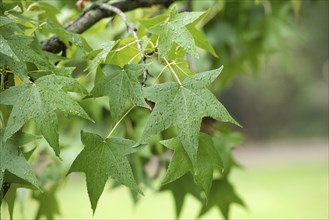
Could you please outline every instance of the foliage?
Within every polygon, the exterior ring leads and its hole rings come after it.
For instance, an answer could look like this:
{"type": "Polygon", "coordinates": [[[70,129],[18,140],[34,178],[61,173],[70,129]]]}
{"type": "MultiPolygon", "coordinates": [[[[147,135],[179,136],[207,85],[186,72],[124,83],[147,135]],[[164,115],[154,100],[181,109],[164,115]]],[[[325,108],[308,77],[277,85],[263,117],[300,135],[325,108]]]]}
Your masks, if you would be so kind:
{"type": "MultiPolygon", "coordinates": [[[[93,213],[109,176],[114,185],[124,185],[133,191],[133,198],[137,199],[136,193],[142,194],[146,187],[160,191],[171,190],[176,203],[176,213],[178,218],[186,195],[191,193],[202,205],[200,216],[207,212],[212,206],[217,206],[225,218],[229,218],[229,208],[232,203],[244,205],[228,179],[230,170],[237,165],[231,155],[232,148],[241,143],[241,137],[231,130],[237,123],[209,89],[212,83],[218,84],[223,67],[216,66],[210,70],[201,62],[217,58],[217,52],[225,60],[232,56],[233,51],[223,49],[215,50],[209,42],[200,27],[211,28],[216,20],[208,22],[212,17],[221,16],[224,5],[227,16],[231,15],[236,2],[224,1],[205,1],[205,5],[195,1],[193,7],[198,8],[212,4],[213,8],[202,12],[180,12],[184,2],[178,2],[167,9],[158,7],[130,12],[124,15],[116,10],[118,16],[101,21],[84,34],[75,34],[64,29],[58,19],[68,15],[60,13],[61,9],[70,9],[73,14],[81,13],[69,2],[41,2],[25,1],[17,2],[5,1],[1,6],[0,23],[1,111],[0,166],[1,200],[7,200],[12,214],[16,188],[21,187],[34,190],[32,198],[41,203],[35,218],[45,215],[49,219],[60,213],[55,194],[66,175],[75,172],[85,172],[87,187],[93,213]],[[68,49],[58,54],[52,54],[41,49],[40,42],[55,33],[68,49]],[[159,158],[161,170],[166,169],[165,177],[158,171],[152,175],[144,169],[150,158],[159,158]],[[36,148],[28,162],[20,151],[22,144],[27,151],[36,148]],[[66,155],[82,148],[81,152],[70,160],[66,155]],[[42,171],[33,173],[32,166],[42,171]],[[205,58],[207,51],[213,58],[205,58]],[[157,187],[158,178],[163,184],[157,187]],[[125,33],[126,27],[131,32],[125,33]]],[[[231,42],[244,45],[245,38],[256,42],[264,33],[258,29],[259,18],[267,16],[259,12],[259,4],[269,4],[275,13],[277,8],[293,8],[297,17],[300,5],[295,1],[290,7],[286,2],[274,3],[267,1],[247,1],[240,4],[235,14],[249,13],[253,10],[257,11],[257,19],[249,21],[236,19],[233,24],[219,25],[218,31],[229,29],[217,35],[232,46],[231,42]],[[242,26],[247,22],[259,31],[237,39],[238,32],[231,36],[233,28],[242,26]]],[[[254,64],[258,56],[267,53],[269,44],[264,42],[265,51],[255,51],[248,61],[254,64]]],[[[243,61],[254,48],[248,47],[243,50],[243,61]]],[[[273,20],[287,16],[273,13],[273,20]]],[[[230,70],[225,75],[224,84],[230,76],[230,70]]],[[[232,58],[232,65],[241,65],[232,58]]]]}

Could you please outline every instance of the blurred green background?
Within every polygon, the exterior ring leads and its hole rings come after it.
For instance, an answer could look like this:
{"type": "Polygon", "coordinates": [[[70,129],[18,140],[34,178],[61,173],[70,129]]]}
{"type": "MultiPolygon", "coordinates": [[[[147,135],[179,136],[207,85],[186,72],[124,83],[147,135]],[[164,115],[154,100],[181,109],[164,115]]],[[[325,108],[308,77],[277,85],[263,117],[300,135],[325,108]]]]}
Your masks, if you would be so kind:
{"type": "MultiPolygon", "coordinates": [[[[328,26],[328,1],[321,0],[313,2],[304,1],[299,20],[291,15],[294,30],[281,26],[287,33],[287,39],[271,39],[272,44],[280,47],[280,53],[275,53],[271,48],[265,48],[270,57],[259,57],[249,50],[257,51],[262,46],[257,44],[257,39],[244,47],[251,53],[230,57],[227,51],[222,48],[225,43],[234,44],[234,36],[224,23],[220,22],[222,14],[204,27],[209,39],[219,53],[220,61],[209,58],[202,68],[206,69],[210,66],[218,66],[219,62],[225,65],[224,72],[238,74],[234,77],[222,76],[224,81],[229,81],[229,86],[220,84],[215,86],[219,91],[218,97],[231,113],[244,128],[239,130],[247,137],[243,145],[235,150],[235,158],[243,167],[238,170],[234,170],[231,179],[235,186],[237,192],[245,201],[247,209],[232,205],[231,219],[329,219],[328,160],[328,58],[328,26]],[[257,59],[247,67],[243,66],[246,59],[257,59]],[[225,42],[217,33],[226,29],[225,42]]],[[[171,194],[167,192],[157,193],[146,191],[144,196],[135,206],[127,189],[122,186],[110,191],[108,186],[100,199],[97,211],[94,216],[95,219],[175,219],[175,210],[171,194]]],[[[59,201],[60,219],[92,219],[92,214],[86,190],[84,176],[70,175],[56,196],[59,201]]],[[[28,200],[22,212],[20,204],[15,207],[15,219],[30,219],[35,217],[36,202],[28,200]]],[[[188,197],[181,216],[182,219],[194,219],[200,209],[199,205],[192,197],[188,197]]],[[[207,219],[217,219],[220,215],[217,209],[213,209],[202,218],[207,219]]],[[[2,208],[3,219],[9,219],[5,204],[2,208]]],[[[21,189],[20,194],[27,193],[21,189]]],[[[251,39],[253,33],[249,33],[251,39]]]]}

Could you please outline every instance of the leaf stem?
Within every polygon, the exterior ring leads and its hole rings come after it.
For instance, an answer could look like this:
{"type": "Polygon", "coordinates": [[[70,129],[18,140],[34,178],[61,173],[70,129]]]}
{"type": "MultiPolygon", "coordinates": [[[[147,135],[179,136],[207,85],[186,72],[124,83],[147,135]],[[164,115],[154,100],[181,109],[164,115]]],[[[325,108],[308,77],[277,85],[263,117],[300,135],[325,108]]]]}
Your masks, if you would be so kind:
{"type": "Polygon", "coordinates": [[[166,58],[165,57],[163,58],[164,60],[165,61],[172,72],[175,78],[179,84],[180,85],[182,86],[182,84],[180,80],[175,72],[166,58]]]}
{"type": "Polygon", "coordinates": [[[3,67],[3,69],[1,73],[0,74],[1,74],[0,77],[1,77],[0,80],[0,91],[4,90],[4,86],[5,82],[4,84],[5,76],[5,67],[3,67]]]}
{"type": "Polygon", "coordinates": [[[128,114],[136,105],[132,105],[134,106],[131,106],[123,116],[122,116],[111,130],[107,137],[108,139],[110,137],[116,128],[120,123],[128,114]]]}
{"type": "Polygon", "coordinates": [[[163,67],[163,68],[155,79],[154,85],[156,82],[160,77],[164,71],[168,66],[168,63],[167,65],[163,67]]]}

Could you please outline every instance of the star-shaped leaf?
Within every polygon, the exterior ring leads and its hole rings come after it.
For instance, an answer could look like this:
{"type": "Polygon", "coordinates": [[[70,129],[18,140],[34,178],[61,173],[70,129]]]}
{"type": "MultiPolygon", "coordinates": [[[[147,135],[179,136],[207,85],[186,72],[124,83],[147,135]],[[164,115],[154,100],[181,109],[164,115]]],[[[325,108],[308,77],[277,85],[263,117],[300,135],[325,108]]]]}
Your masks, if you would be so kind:
{"type": "Polygon", "coordinates": [[[133,190],[142,193],[135,181],[132,170],[128,161],[126,155],[136,152],[139,148],[132,148],[137,145],[134,141],[121,138],[109,138],[105,139],[93,133],[82,132],[81,135],[82,142],[85,147],[77,157],[70,168],[69,173],[74,172],[84,172],[86,175],[87,188],[93,212],[95,212],[98,200],[104,188],[106,181],[110,177],[133,190]]]}
{"type": "Polygon", "coordinates": [[[33,200],[34,199],[38,202],[39,206],[36,215],[35,219],[39,219],[43,216],[44,216],[48,219],[55,219],[55,215],[59,215],[60,214],[60,210],[58,201],[56,197],[56,193],[59,187],[58,183],[53,185],[48,189],[50,190],[46,190],[41,193],[34,193],[32,196],[33,200]]]}
{"type": "Polygon", "coordinates": [[[110,41],[103,45],[104,46],[100,49],[94,50],[89,53],[85,58],[92,59],[86,70],[92,71],[96,70],[99,65],[103,63],[104,63],[107,58],[109,53],[115,45],[117,45],[119,41],[110,41]]]}
{"type": "MultiPolygon", "coordinates": [[[[18,188],[16,184],[11,184],[10,187],[7,192],[3,200],[6,201],[8,207],[9,217],[10,215],[10,220],[13,220],[13,215],[15,203],[16,197],[16,192],[18,188]]],[[[2,192],[0,195],[1,196],[2,196],[2,192]]],[[[1,206],[1,202],[0,200],[0,204],[1,206]]],[[[0,199],[1,201],[1,197],[0,199]]]]}
{"type": "Polygon", "coordinates": [[[197,165],[197,156],[199,137],[199,132],[202,118],[208,116],[221,121],[237,124],[233,118],[229,114],[225,108],[217,99],[206,87],[217,78],[223,68],[200,73],[186,78],[181,85],[179,83],[171,82],[161,84],[145,88],[145,97],[155,103],[155,107],[153,109],[141,138],[143,142],[151,136],[160,132],[172,126],[176,126],[178,131],[178,136],[194,167],[197,165]]]}
{"type": "Polygon", "coordinates": [[[91,120],[87,114],[78,103],[68,96],[64,89],[71,91],[85,92],[85,89],[75,80],[71,78],[53,75],[48,75],[39,78],[33,83],[12,87],[0,93],[0,104],[9,105],[14,105],[10,115],[7,126],[5,130],[3,139],[5,141],[21,128],[29,119],[34,119],[38,128],[39,128],[42,134],[58,156],[59,154],[58,129],[58,122],[56,112],[58,109],[66,114],[76,115],[91,120]]]}
{"type": "Polygon", "coordinates": [[[208,197],[212,182],[213,178],[213,173],[214,169],[222,169],[223,165],[221,158],[216,149],[210,136],[204,133],[200,133],[199,140],[199,146],[197,156],[197,163],[194,169],[192,165],[188,156],[178,138],[168,139],[170,140],[161,141],[162,144],[169,148],[174,150],[173,158],[172,158],[167,171],[163,184],[169,183],[179,178],[188,172],[191,172],[197,185],[204,191],[206,196],[208,197]]]}
{"type": "Polygon", "coordinates": [[[243,140],[243,138],[242,134],[233,132],[229,132],[231,133],[225,134],[217,135],[212,138],[215,146],[223,161],[224,168],[224,172],[221,174],[226,177],[229,175],[229,174],[233,166],[241,167],[240,166],[235,160],[232,155],[232,149],[237,146],[240,145],[243,140]]]}
{"type": "Polygon", "coordinates": [[[204,206],[200,212],[199,217],[206,213],[208,211],[214,206],[219,208],[225,219],[229,219],[229,209],[231,204],[235,203],[241,205],[241,206],[245,206],[243,202],[238,196],[235,192],[233,187],[227,180],[227,179],[222,178],[224,179],[218,179],[213,181],[212,187],[210,193],[208,204],[204,206]]]}
{"type": "MultiPolygon", "coordinates": [[[[160,22],[156,25],[151,26],[149,30],[150,32],[159,36],[158,50],[160,57],[164,57],[169,51],[175,43],[185,49],[185,51],[197,57],[198,55],[194,39],[190,31],[185,27],[189,24],[196,20],[205,13],[203,12],[188,12],[178,13],[177,9],[175,6],[170,13],[169,17],[165,20],[162,20],[163,16],[161,16],[160,22]]],[[[147,24],[149,22],[144,22],[147,24]]]]}
{"type": "Polygon", "coordinates": [[[125,65],[123,69],[118,66],[112,65],[105,65],[103,69],[104,75],[97,82],[94,88],[91,93],[96,97],[105,96],[109,96],[110,109],[113,116],[114,121],[117,121],[126,110],[133,104],[146,108],[150,108],[145,101],[143,96],[141,83],[138,81],[137,77],[143,74],[145,67],[144,65],[132,64],[128,64],[130,65],[125,65]]]}
{"type": "MultiPolygon", "coordinates": [[[[5,182],[10,184],[17,183],[23,185],[27,187],[34,187],[38,189],[41,188],[39,183],[30,166],[27,162],[24,156],[20,151],[19,146],[26,143],[25,140],[30,139],[25,137],[27,135],[23,134],[24,135],[17,134],[11,138],[6,141],[4,139],[4,130],[0,128],[0,187],[5,182]]],[[[2,200],[2,186],[0,192],[1,190],[0,204],[2,200]]]]}
{"type": "Polygon", "coordinates": [[[175,202],[176,214],[178,218],[180,214],[184,203],[185,197],[186,195],[190,194],[196,198],[198,200],[202,202],[203,201],[202,197],[202,193],[198,186],[195,184],[191,175],[187,174],[175,181],[165,185],[161,187],[160,191],[164,191],[169,190],[173,194],[175,202]]]}
{"type": "Polygon", "coordinates": [[[40,70],[46,70],[53,69],[53,65],[49,61],[48,55],[41,50],[39,43],[37,43],[35,38],[25,35],[24,30],[26,27],[21,25],[17,25],[15,20],[8,18],[9,17],[0,16],[0,30],[1,34],[0,39],[0,67],[8,68],[24,82],[29,82],[27,63],[33,63],[40,70]]]}

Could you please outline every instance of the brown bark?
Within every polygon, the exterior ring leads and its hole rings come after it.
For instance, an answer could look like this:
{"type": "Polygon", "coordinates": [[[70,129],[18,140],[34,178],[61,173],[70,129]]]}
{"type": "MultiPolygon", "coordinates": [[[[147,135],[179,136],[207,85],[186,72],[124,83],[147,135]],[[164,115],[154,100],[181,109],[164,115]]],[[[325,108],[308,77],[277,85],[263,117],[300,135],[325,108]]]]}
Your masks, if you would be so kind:
{"type": "MultiPolygon", "coordinates": [[[[104,3],[104,1],[98,1],[93,4],[89,7],[77,18],[65,26],[64,28],[69,31],[80,34],[87,30],[102,19],[108,17],[115,15],[113,12],[102,10],[97,6],[101,3],[104,3]]],[[[113,4],[113,6],[119,9],[124,12],[132,10],[139,8],[148,7],[155,5],[162,5],[167,7],[176,0],[125,0],[113,4]]],[[[58,53],[66,50],[65,44],[60,40],[58,36],[54,35],[46,40],[42,43],[42,49],[49,52],[54,53],[58,53]]]]}

